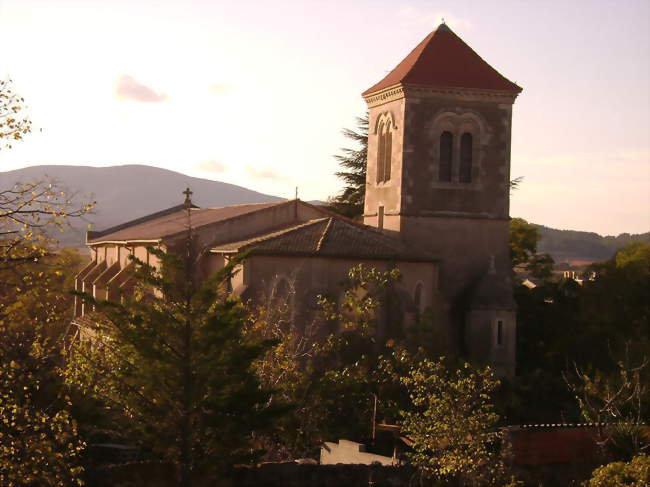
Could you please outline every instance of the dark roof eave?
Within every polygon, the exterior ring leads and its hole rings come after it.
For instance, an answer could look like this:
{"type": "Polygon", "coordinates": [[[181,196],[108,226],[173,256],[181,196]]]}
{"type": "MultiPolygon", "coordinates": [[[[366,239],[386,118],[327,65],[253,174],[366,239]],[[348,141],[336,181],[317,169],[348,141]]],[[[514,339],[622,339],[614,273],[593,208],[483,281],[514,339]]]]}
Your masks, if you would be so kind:
{"type": "Polygon", "coordinates": [[[435,85],[423,83],[417,83],[401,81],[385,87],[376,88],[372,87],[362,93],[362,97],[367,98],[383,92],[387,92],[395,89],[399,87],[408,88],[430,88],[444,90],[466,90],[477,93],[493,93],[496,95],[507,95],[517,97],[524,89],[512,81],[513,89],[505,89],[501,90],[484,88],[461,86],[457,86],[435,85]]]}

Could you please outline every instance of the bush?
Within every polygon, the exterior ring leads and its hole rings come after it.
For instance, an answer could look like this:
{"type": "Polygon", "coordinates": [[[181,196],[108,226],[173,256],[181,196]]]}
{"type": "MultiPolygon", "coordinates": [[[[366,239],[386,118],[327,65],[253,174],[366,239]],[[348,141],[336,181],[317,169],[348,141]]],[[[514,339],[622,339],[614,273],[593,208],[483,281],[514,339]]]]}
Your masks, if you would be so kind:
{"type": "Polygon", "coordinates": [[[643,487],[650,485],[650,456],[642,454],[635,457],[629,462],[613,462],[598,468],[593,472],[591,479],[583,483],[583,487],[616,487],[620,486],[643,487]]]}

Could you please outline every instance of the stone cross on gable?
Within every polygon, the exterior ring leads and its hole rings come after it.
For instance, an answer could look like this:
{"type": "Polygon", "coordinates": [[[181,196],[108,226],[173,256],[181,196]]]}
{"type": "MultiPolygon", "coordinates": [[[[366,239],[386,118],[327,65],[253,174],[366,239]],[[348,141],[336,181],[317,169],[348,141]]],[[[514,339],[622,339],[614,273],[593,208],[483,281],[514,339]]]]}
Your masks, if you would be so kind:
{"type": "Polygon", "coordinates": [[[187,206],[191,206],[192,204],[191,200],[191,196],[193,193],[190,189],[189,187],[184,191],[181,193],[185,195],[185,199],[184,204],[187,206]]]}

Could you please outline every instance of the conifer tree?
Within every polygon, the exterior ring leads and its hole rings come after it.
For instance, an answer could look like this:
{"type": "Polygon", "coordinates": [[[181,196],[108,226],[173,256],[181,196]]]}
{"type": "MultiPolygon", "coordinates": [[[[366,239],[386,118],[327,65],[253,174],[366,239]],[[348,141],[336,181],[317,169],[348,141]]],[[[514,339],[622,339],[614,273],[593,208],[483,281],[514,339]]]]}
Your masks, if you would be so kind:
{"type": "Polygon", "coordinates": [[[227,282],[239,260],[234,258],[230,264],[201,284],[197,283],[196,264],[200,253],[195,251],[190,229],[183,255],[150,247],[149,253],[160,261],[160,268],[135,259],[134,279],[137,283],[132,294],[123,296],[122,302],[97,301],[87,295],[80,295],[96,309],[95,327],[90,332],[94,338],[76,344],[73,348],[67,372],[69,381],[89,391],[123,413],[123,426],[139,436],[143,443],[179,467],[179,486],[186,487],[203,483],[199,479],[214,479],[215,473],[223,473],[231,466],[252,461],[258,456],[248,445],[252,434],[267,427],[282,408],[269,405],[269,394],[262,389],[250,365],[271,343],[245,338],[241,332],[245,319],[242,304],[227,292],[227,282]]]}
{"type": "Polygon", "coordinates": [[[363,215],[365,194],[368,135],[368,113],[362,117],[357,117],[357,131],[345,128],[342,132],[344,136],[357,144],[358,148],[341,148],[342,154],[335,156],[343,170],[335,173],[346,185],[341,193],[329,200],[329,209],[350,218],[359,218],[363,215]]]}

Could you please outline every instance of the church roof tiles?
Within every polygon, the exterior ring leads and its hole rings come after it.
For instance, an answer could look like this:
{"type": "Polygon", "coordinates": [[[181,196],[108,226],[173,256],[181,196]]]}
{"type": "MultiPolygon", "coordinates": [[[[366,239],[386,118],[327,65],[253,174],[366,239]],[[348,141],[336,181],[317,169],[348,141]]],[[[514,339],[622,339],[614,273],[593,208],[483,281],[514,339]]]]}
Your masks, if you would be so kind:
{"type": "Polygon", "coordinates": [[[443,23],[426,37],[421,43],[384,78],[364,92],[364,96],[374,93],[399,84],[409,84],[442,87],[455,87],[502,91],[517,93],[521,92],[522,88],[510,81],[495,70],[450,29],[447,25],[443,23]]]}
{"type": "Polygon", "coordinates": [[[249,239],[221,244],[211,250],[215,253],[229,253],[251,249],[255,254],[312,256],[385,260],[430,261],[438,260],[432,255],[421,250],[403,245],[400,241],[387,236],[376,229],[335,217],[317,219],[270,233],[265,233],[249,239]]]}
{"type": "MultiPolygon", "coordinates": [[[[157,240],[183,232],[187,230],[187,211],[183,205],[175,207],[99,232],[88,232],[88,243],[94,243],[110,241],[136,241],[157,240]]],[[[245,204],[213,208],[191,208],[191,220],[193,228],[198,228],[202,226],[215,223],[256,211],[272,206],[287,203],[267,203],[245,204]]]]}

